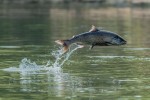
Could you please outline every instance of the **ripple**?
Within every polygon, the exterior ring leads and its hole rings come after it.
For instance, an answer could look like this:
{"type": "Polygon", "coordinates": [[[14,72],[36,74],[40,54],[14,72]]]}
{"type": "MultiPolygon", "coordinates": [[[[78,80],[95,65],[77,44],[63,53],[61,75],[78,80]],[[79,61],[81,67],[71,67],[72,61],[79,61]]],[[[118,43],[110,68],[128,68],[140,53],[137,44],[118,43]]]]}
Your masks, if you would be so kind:
{"type": "Polygon", "coordinates": [[[137,98],[141,98],[143,96],[139,95],[134,96],[137,98]]]}
{"type": "Polygon", "coordinates": [[[139,51],[146,50],[150,50],[150,48],[125,48],[125,50],[132,50],[139,51]]]}
{"type": "Polygon", "coordinates": [[[22,48],[19,46],[0,46],[0,48],[12,49],[15,48],[22,48]]]}
{"type": "Polygon", "coordinates": [[[135,60],[146,61],[150,61],[150,58],[148,57],[142,57],[128,56],[86,56],[89,58],[94,58],[107,59],[120,59],[118,58],[123,59],[124,59],[132,61],[135,60]]]}
{"type": "Polygon", "coordinates": [[[110,59],[115,58],[136,58],[133,56],[88,56],[86,57],[93,58],[112,58],[110,59]]]}

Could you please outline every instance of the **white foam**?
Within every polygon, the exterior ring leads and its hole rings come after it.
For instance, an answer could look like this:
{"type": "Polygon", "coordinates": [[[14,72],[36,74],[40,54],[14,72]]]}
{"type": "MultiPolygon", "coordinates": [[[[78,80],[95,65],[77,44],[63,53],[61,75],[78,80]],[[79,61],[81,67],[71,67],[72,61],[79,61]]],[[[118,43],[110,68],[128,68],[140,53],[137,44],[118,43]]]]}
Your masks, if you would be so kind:
{"type": "Polygon", "coordinates": [[[38,74],[42,71],[51,71],[55,73],[56,71],[56,73],[61,72],[61,69],[63,65],[69,58],[73,52],[79,48],[81,47],[77,45],[72,45],[68,52],[66,54],[62,54],[62,50],[60,49],[56,50],[51,53],[52,55],[55,59],[55,61],[54,62],[50,61],[46,62],[48,63],[44,65],[39,65],[29,59],[25,58],[22,59],[18,67],[11,67],[3,69],[2,69],[3,71],[12,72],[20,72],[22,74],[30,73],[31,74],[38,74]]]}

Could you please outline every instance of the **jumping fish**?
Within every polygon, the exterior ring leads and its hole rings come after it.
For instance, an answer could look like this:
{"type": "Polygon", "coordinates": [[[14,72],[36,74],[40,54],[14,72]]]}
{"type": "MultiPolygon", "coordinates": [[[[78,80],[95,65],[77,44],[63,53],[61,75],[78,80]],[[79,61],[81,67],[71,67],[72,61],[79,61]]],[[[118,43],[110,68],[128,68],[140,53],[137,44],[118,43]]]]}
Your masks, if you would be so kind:
{"type": "Polygon", "coordinates": [[[74,43],[79,44],[77,45],[81,44],[80,45],[82,44],[81,48],[84,47],[83,44],[86,44],[91,45],[90,48],[91,49],[95,46],[107,46],[118,45],[122,45],[126,44],[126,42],[122,37],[117,34],[116,33],[104,30],[100,30],[93,25],[92,24],[91,30],[90,28],[89,32],[85,32],[78,35],[74,36],[70,39],[64,40],[56,40],[55,42],[58,44],[63,46],[63,53],[67,52],[69,48],[70,45],[74,43]]]}

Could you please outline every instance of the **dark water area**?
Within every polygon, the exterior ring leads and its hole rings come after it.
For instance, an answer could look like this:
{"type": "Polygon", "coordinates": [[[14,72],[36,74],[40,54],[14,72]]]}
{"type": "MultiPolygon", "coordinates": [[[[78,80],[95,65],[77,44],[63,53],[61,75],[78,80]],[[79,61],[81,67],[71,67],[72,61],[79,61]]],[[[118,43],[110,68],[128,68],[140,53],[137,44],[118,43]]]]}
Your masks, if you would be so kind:
{"type": "Polygon", "coordinates": [[[43,5],[37,4],[23,5],[1,4],[0,9],[0,73],[0,100],[149,100],[150,98],[150,58],[150,31],[149,27],[150,25],[150,7],[135,7],[131,6],[127,7],[113,6],[102,6],[87,4],[84,5],[79,3],[71,4],[72,3],[67,4],[49,4],[43,5]],[[66,39],[83,32],[89,31],[92,24],[102,29],[112,31],[117,33],[127,40],[127,45],[121,46],[99,47],[95,47],[91,50],[89,50],[89,46],[85,46],[85,48],[79,49],[71,49],[70,52],[62,57],[58,54],[59,47],[54,41],[58,39],[66,39]]]}

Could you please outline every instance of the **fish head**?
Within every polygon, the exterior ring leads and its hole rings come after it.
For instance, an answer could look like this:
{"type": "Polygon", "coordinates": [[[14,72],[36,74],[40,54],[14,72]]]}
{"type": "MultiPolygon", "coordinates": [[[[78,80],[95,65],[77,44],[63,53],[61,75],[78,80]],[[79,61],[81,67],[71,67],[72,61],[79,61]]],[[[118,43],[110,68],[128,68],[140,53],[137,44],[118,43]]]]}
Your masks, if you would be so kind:
{"type": "Polygon", "coordinates": [[[113,36],[112,39],[111,44],[116,45],[125,45],[127,43],[126,40],[125,40],[121,37],[117,35],[115,36],[113,36]]]}

